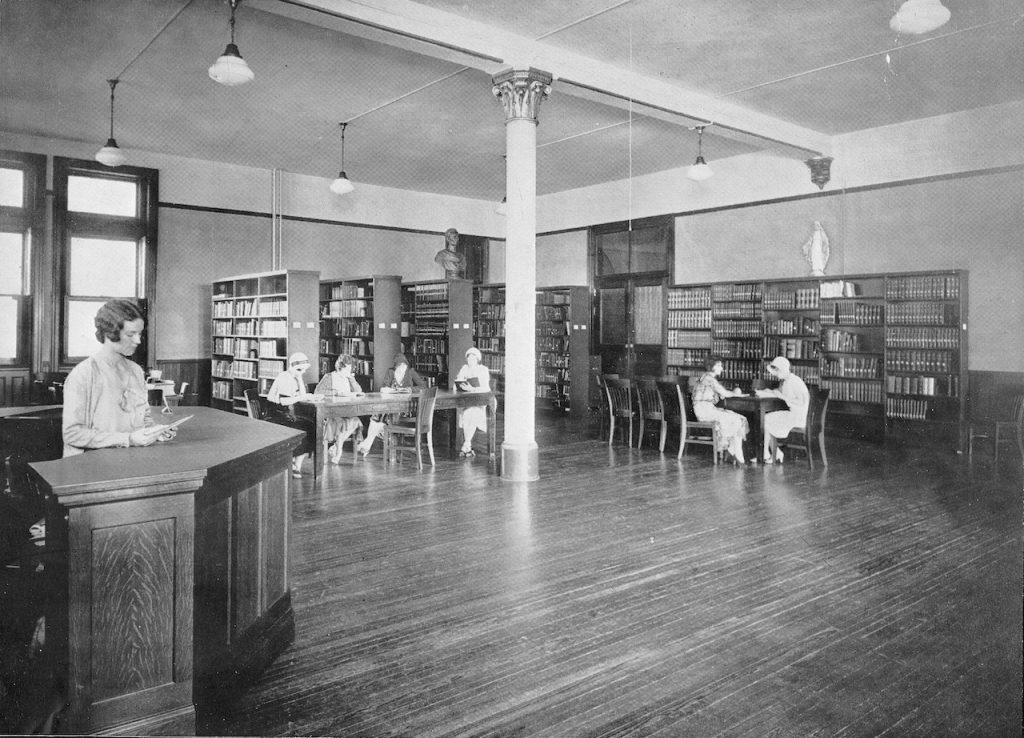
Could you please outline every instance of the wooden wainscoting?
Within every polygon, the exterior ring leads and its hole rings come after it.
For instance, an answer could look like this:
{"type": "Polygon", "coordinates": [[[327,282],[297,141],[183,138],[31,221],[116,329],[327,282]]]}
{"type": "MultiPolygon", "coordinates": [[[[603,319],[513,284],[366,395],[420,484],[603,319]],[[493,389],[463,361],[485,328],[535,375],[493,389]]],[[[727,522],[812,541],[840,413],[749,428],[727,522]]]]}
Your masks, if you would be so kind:
{"type": "Polygon", "coordinates": [[[208,406],[210,401],[211,387],[211,367],[209,359],[171,359],[167,360],[158,360],[156,366],[163,374],[163,378],[175,381],[176,388],[180,387],[181,382],[188,382],[189,386],[187,392],[196,394],[196,402],[200,405],[208,406]]]}

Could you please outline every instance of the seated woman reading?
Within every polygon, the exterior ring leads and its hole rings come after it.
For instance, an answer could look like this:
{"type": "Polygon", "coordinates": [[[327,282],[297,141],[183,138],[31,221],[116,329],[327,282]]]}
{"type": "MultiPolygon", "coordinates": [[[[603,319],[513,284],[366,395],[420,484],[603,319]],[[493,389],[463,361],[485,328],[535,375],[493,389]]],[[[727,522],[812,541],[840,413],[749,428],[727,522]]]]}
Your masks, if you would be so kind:
{"type": "MultiPolygon", "coordinates": [[[[394,365],[388,371],[381,388],[381,392],[396,391],[407,391],[413,388],[421,388],[426,386],[426,382],[416,370],[409,366],[408,360],[404,354],[399,353],[394,356],[394,365]]],[[[365,438],[359,445],[358,450],[364,457],[368,454],[374,441],[384,429],[386,422],[383,415],[373,415],[370,420],[365,438]]]]}
{"type": "MultiPolygon", "coordinates": [[[[354,358],[343,353],[335,360],[335,370],[321,378],[314,391],[314,395],[341,397],[359,396],[365,394],[353,375],[354,358]]],[[[324,437],[328,444],[328,456],[331,463],[339,464],[344,441],[361,429],[361,422],[358,417],[330,418],[325,423],[324,437]]]]}
{"type": "Polygon", "coordinates": [[[301,400],[305,400],[311,398],[302,376],[311,364],[305,353],[297,352],[289,356],[288,369],[276,377],[267,394],[268,406],[268,421],[305,431],[305,437],[301,445],[294,450],[292,472],[293,477],[301,477],[302,464],[312,447],[315,431],[310,421],[295,416],[292,406],[301,400]]]}
{"type": "Polygon", "coordinates": [[[724,370],[721,359],[711,355],[705,362],[705,373],[699,377],[692,389],[692,394],[694,414],[699,421],[717,423],[719,430],[719,447],[715,451],[727,452],[732,455],[735,463],[744,464],[743,442],[749,432],[749,424],[745,417],[733,411],[716,407],[720,399],[743,394],[738,388],[731,391],[725,388],[718,380],[724,370]]]}

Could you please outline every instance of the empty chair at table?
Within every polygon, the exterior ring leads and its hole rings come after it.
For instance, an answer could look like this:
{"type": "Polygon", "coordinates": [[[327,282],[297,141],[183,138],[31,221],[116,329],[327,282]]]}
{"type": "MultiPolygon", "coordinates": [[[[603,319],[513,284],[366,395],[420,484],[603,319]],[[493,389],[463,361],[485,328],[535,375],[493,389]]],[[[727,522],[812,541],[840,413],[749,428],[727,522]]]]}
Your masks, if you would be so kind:
{"type": "Polygon", "coordinates": [[[625,439],[628,446],[632,447],[633,427],[633,422],[637,415],[637,409],[631,380],[627,379],[606,378],[606,384],[610,409],[609,417],[610,423],[608,444],[611,445],[615,437],[616,425],[625,432],[625,439]]]}
{"type": "Polygon", "coordinates": [[[668,422],[664,402],[655,379],[641,379],[636,382],[636,395],[638,403],[639,426],[638,447],[642,447],[644,437],[650,422],[659,432],[659,451],[663,453],[667,436],[668,422]]]}

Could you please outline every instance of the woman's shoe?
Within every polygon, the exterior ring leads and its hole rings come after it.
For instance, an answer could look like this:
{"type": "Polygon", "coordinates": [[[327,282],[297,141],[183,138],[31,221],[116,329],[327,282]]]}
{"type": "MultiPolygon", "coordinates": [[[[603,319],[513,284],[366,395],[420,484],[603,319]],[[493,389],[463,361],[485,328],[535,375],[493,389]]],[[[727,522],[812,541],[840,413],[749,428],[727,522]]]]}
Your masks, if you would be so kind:
{"type": "Polygon", "coordinates": [[[764,456],[762,460],[763,464],[768,465],[774,464],[773,463],[773,459],[769,456],[764,456]]]}
{"type": "Polygon", "coordinates": [[[775,462],[779,464],[783,464],[784,460],[784,455],[781,449],[776,449],[775,462]]]}
{"type": "Polygon", "coordinates": [[[475,457],[475,452],[471,449],[465,450],[460,451],[460,457],[464,458],[475,457]]]}

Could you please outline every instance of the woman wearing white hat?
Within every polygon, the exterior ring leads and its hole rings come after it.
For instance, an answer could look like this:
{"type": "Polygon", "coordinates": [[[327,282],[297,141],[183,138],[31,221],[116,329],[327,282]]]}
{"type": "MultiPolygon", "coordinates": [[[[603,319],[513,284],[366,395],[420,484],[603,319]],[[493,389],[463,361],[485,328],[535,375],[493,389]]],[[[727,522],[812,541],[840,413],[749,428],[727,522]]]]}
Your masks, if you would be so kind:
{"type": "Polygon", "coordinates": [[[810,396],[807,386],[800,377],[792,373],[789,360],[780,356],[774,358],[768,366],[768,371],[782,382],[778,389],[766,390],[758,390],[758,396],[775,396],[784,400],[788,406],[787,410],[774,411],[766,414],[764,420],[763,439],[763,459],[766,464],[783,461],[783,452],[777,448],[774,460],[770,455],[770,437],[785,438],[793,428],[805,428],[810,396]]]}
{"type": "MultiPolygon", "coordinates": [[[[482,358],[481,352],[475,347],[471,347],[465,353],[466,363],[459,371],[453,383],[454,387],[462,391],[477,392],[490,392],[490,376],[488,368],[480,363],[482,358]]],[[[482,406],[466,407],[461,412],[459,419],[459,425],[463,431],[463,443],[461,449],[460,456],[465,457],[475,456],[472,446],[472,440],[476,430],[487,431],[487,423],[486,408],[482,406]]]]}
{"type": "Polygon", "coordinates": [[[301,400],[309,399],[312,395],[308,391],[302,376],[311,364],[308,358],[303,352],[296,352],[289,357],[287,370],[281,373],[276,377],[267,394],[269,421],[306,431],[306,436],[302,443],[293,453],[293,477],[300,477],[302,464],[312,447],[312,440],[315,436],[315,430],[310,421],[296,417],[292,406],[301,400]]]}

